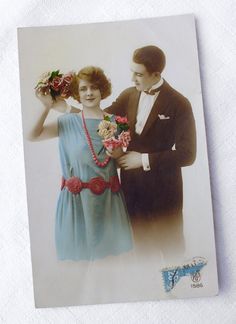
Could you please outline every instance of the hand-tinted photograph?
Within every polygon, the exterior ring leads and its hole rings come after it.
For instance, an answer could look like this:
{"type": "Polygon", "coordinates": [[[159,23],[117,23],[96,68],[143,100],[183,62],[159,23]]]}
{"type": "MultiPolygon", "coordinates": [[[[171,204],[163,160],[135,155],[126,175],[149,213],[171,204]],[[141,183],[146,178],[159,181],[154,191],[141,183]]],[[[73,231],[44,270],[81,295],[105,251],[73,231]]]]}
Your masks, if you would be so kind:
{"type": "Polygon", "coordinates": [[[209,296],[217,295],[218,289],[215,244],[210,182],[195,23],[193,14],[126,21],[63,26],[18,28],[18,37],[23,133],[29,224],[35,303],[36,307],[52,307],[76,305],[142,301],[209,296]]]}

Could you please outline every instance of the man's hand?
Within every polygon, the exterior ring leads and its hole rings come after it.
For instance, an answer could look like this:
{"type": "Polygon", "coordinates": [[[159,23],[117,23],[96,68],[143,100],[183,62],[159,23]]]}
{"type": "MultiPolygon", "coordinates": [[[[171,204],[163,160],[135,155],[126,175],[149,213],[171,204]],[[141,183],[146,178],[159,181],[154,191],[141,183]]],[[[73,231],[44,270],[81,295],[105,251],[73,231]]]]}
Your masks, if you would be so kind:
{"type": "Polygon", "coordinates": [[[133,151],[131,151],[126,153],[118,159],[118,165],[125,170],[135,169],[138,168],[142,167],[142,157],[141,153],[133,151]]]}

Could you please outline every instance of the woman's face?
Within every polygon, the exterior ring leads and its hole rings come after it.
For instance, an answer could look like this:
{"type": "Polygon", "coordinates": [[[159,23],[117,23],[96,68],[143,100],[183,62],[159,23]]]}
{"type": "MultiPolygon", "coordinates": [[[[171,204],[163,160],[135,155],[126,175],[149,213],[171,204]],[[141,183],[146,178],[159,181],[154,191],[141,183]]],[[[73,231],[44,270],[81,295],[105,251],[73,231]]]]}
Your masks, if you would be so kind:
{"type": "Polygon", "coordinates": [[[83,106],[83,107],[90,108],[96,108],[100,107],[101,95],[101,93],[98,87],[94,84],[88,81],[81,79],[79,82],[79,93],[80,101],[83,106]]]}

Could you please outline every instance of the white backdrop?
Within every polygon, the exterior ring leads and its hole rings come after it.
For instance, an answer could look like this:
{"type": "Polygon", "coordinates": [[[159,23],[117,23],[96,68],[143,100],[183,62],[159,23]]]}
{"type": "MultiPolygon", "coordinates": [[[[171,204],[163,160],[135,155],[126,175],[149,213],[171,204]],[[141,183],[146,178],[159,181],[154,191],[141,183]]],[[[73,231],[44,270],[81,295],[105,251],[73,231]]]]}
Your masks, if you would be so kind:
{"type": "MultiPolygon", "coordinates": [[[[233,217],[235,210],[234,202],[235,156],[233,149],[235,142],[234,133],[235,117],[233,113],[233,104],[235,97],[235,76],[233,72],[235,68],[235,31],[235,7],[232,1],[226,1],[223,5],[209,1],[199,2],[197,6],[185,0],[180,5],[173,1],[134,1],[130,3],[115,0],[90,2],[71,1],[69,7],[67,1],[60,2],[50,1],[45,4],[40,1],[2,2],[0,6],[1,18],[1,72],[3,79],[1,83],[1,117],[0,121],[1,143],[1,211],[0,248],[2,263],[0,271],[1,281],[0,319],[4,323],[48,323],[52,322],[91,323],[167,323],[182,323],[185,317],[191,323],[233,323],[235,318],[234,304],[235,290],[234,277],[235,253],[233,249],[234,243],[235,222],[233,217]],[[22,143],[22,136],[17,57],[16,27],[24,26],[52,25],[140,18],[174,14],[179,14],[193,12],[197,19],[201,71],[207,128],[209,153],[215,216],[216,238],[220,279],[220,297],[206,299],[139,303],[40,310],[35,310],[33,305],[31,265],[29,249],[28,220],[27,216],[22,143]]],[[[179,85],[178,89],[188,96],[179,85]]]]}

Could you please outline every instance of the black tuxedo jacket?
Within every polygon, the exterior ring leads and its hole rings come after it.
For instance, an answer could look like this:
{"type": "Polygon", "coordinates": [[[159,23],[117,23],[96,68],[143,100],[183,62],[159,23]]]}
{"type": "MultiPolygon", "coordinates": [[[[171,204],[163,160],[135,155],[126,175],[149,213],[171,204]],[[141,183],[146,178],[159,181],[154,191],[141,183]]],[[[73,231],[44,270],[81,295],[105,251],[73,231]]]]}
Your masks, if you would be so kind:
{"type": "Polygon", "coordinates": [[[146,172],[141,168],[130,170],[129,171],[121,170],[121,182],[130,216],[133,217],[137,214],[157,216],[183,212],[182,211],[183,197],[181,167],[190,165],[194,162],[196,154],[196,140],[195,123],[190,103],[186,98],[175,90],[165,81],[153,106],[142,133],[139,135],[135,133],[135,128],[138,104],[141,92],[137,91],[134,86],[123,91],[117,99],[106,111],[121,116],[127,116],[130,125],[131,135],[131,140],[128,150],[143,153],[148,153],[151,170],[146,172]]]}

